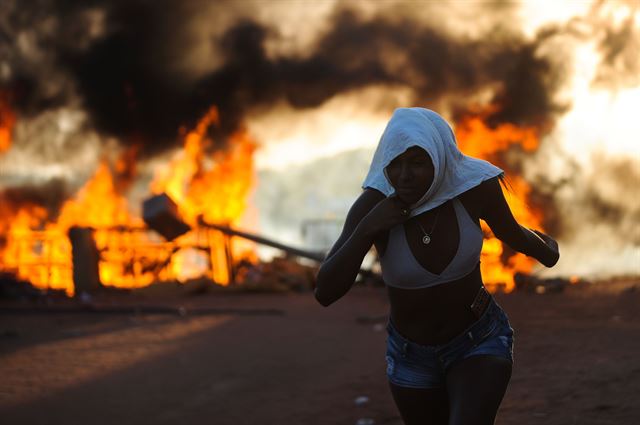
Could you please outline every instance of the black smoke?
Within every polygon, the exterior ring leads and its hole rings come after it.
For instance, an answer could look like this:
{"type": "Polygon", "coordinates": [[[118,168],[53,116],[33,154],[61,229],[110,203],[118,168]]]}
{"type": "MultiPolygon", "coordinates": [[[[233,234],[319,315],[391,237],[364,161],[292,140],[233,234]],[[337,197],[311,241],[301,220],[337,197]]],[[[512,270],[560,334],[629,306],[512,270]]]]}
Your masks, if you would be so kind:
{"type": "Polygon", "coordinates": [[[67,185],[63,180],[57,179],[53,179],[43,184],[36,185],[30,184],[5,188],[0,191],[0,216],[3,217],[3,221],[0,225],[0,248],[2,248],[5,242],[6,232],[10,228],[13,217],[21,210],[31,210],[35,208],[41,208],[46,212],[46,216],[40,217],[43,221],[57,217],[64,202],[70,196],[70,191],[67,185]]]}
{"type": "MultiPolygon", "coordinates": [[[[525,40],[520,34],[497,28],[476,39],[451,35],[440,29],[409,19],[389,19],[383,16],[364,18],[352,11],[342,9],[335,12],[329,26],[308,52],[275,55],[269,55],[265,46],[270,37],[278,37],[278,31],[249,18],[241,18],[212,42],[218,55],[209,59],[222,65],[194,80],[184,81],[168,70],[189,48],[177,43],[195,11],[176,2],[131,1],[127,2],[40,2],[41,10],[31,18],[40,22],[45,9],[60,21],[60,31],[40,37],[39,42],[50,54],[54,65],[68,81],[58,90],[43,91],[37,74],[19,66],[7,84],[19,93],[17,105],[22,113],[33,114],[69,102],[71,86],[90,115],[92,126],[101,133],[117,137],[123,144],[141,144],[141,155],[155,154],[175,145],[180,126],[191,126],[213,103],[220,109],[221,125],[216,130],[221,139],[241,126],[247,111],[257,107],[268,107],[282,100],[297,108],[313,108],[338,94],[374,85],[410,88],[415,105],[433,106],[447,97],[464,112],[467,97],[491,86],[495,102],[502,106],[489,120],[493,123],[509,122],[522,125],[546,124],[564,107],[554,102],[554,91],[560,86],[562,73],[536,51],[541,40],[525,40]],[[86,38],[90,26],[84,17],[97,8],[105,13],[103,34],[94,39],[86,38]]],[[[28,25],[30,15],[16,7],[12,15],[14,26],[28,25]]]]}

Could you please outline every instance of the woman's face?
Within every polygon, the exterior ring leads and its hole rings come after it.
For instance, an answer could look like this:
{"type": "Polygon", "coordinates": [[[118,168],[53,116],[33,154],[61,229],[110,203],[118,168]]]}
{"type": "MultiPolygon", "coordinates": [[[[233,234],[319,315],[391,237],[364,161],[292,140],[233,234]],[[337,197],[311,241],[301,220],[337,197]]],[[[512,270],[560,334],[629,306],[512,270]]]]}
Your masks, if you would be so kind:
{"type": "Polygon", "coordinates": [[[386,168],[386,174],[400,199],[408,204],[412,204],[420,200],[432,184],[434,177],[434,166],[430,156],[425,150],[417,146],[413,146],[392,160],[386,168]]]}

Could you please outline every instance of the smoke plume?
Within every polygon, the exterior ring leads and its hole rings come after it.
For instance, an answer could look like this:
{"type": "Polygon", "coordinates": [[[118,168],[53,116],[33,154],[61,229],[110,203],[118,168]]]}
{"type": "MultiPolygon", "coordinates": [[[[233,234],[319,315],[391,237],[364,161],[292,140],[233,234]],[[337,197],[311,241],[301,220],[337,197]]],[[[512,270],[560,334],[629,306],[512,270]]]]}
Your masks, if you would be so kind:
{"type": "Polygon", "coordinates": [[[16,107],[21,115],[27,116],[76,102],[89,113],[90,125],[103,135],[115,137],[123,143],[141,145],[142,154],[154,154],[176,145],[178,128],[190,125],[213,104],[218,106],[222,119],[218,132],[224,137],[241,126],[248,109],[268,107],[282,100],[297,108],[314,108],[338,94],[374,85],[410,87],[415,104],[435,105],[443,100],[469,96],[490,88],[494,91],[492,102],[502,105],[491,122],[505,121],[527,125],[545,124],[564,107],[554,102],[553,95],[561,80],[561,74],[548,59],[537,54],[539,40],[527,41],[521,35],[503,28],[492,28],[479,37],[457,36],[408,18],[392,19],[383,16],[363,17],[349,9],[336,9],[327,28],[305,52],[283,52],[268,54],[267,43],[278,36],[278,29],[242,16],[212,41],[214,55],[201,61],[219,64],[211,71],[194,78],[175,72],[174,61],[186,60],[190,47],[177,45],[177,40],[183,40],[197,11],[173,2],[70,2],[41,1],[37,8],[21,8],[15,4],[8,6],[3,50],[11,51],[10,72],[3,84],[16,92],[16,107]]]}

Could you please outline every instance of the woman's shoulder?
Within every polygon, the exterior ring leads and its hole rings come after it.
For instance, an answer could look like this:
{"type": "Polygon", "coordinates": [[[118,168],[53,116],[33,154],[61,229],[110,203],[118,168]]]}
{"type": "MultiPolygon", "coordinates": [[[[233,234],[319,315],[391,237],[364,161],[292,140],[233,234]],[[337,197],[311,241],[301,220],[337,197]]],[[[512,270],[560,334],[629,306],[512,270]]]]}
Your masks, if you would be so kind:
{"type": "Polygon", "coordinates": [[[469,189],[461,195],[476,198],[481,200],[487,195],[488,195],[496,190],[496,188],[500,186],[500,177],[496,176],[483,181],[469,189]]]}
{"type": "Polygon", "coordinates": [[[350,208],[347,214],[341,235],[327,256],[328,258],[334,253],[336,248],[341,246],[344,242],[353,232],[359,224],[362,219],[380,202],[387,197],[383,193],[375,189],[367,187],[363,191],[354,202],[350,208]]]}
{"type": "Polygon", "coordinates": [[[381,201],[381,200],[386,198],[386,197],[382,192],[377,189],[370,187],[365,187],[362,192],[358,199],[360,199],[361,198],[370,202],[374,202],[376,203],[381,201]]]}
{"type": "Polygon", "coordinates": [[[363,191],[358,197],[352,205],[348,215],[354,218],[361,218],[364,216],[374,207],[381,201],[387,197],[384,194],[378,190],[370,187],[366,187],[363,191]]]}
{"type": "Polygon", "coordinates": [[[471,188],[458,196],[460,200],[472,216],[480,218],[488,200],[495,196],[496,190],[500,188],[500,184],[499,177],[492,177],[471,188]]]}

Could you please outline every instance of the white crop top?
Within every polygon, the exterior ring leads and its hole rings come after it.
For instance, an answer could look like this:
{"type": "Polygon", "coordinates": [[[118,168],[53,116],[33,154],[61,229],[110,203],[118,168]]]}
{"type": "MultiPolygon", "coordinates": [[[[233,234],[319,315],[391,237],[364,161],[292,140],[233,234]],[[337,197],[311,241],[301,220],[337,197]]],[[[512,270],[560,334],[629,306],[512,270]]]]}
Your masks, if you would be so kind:
{"type": "Polygon", "coordinates": [[[380,258],[383,280],[389,286],[408,289],[426,288],[459,279],[472,272],[478,263],[483,243],[483,232],[471,218],[464,207],[458,199],[454,198],[453,203],[459,230],[459,242],[456,254],[444,270],[438,275],[427,270],[420,264],[411,251],[406,239],[404,225],[400,224],[390,229],[388,241],[384,253],[380,258]]]}

